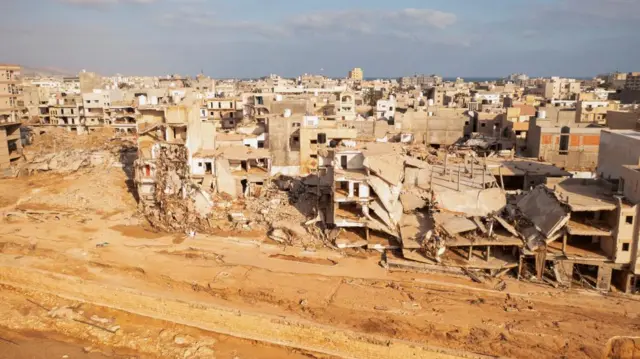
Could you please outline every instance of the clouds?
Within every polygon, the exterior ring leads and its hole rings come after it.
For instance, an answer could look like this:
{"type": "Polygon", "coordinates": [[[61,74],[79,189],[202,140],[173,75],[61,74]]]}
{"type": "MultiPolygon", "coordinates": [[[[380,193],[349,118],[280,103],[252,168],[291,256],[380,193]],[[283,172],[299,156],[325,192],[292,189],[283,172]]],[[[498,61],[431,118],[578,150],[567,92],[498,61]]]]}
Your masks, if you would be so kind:
{"type": "Polygon", "coordinates": [[[216,31],[221,34],[230,34],[245,39],[256,36],[262,41],[315,41],[322,40],[345,41],[356,41],[362,37],[387,37],[406,39],[418,39],[439,42],[442,38],[451,37],[442,31],[457,23],[457,16],[452,13],[429,9],[408,8],[391,11],[356,9],[312,12],[264,21],[228,21],[220,13],[206,12],[194,7],[183,7],[162,15],[161,20],[164,25],[173,27],[191,29],[196,26],[216,31]]]}
{"type": "Polygon", "coordinates": [[[153,74],[205,72],[218,77],[258,76],[274,72],[287,76],[295,76],[303,72],[318,72],[322,67],[326,75],[343,76],[350,67],[363,67],[367,76],[402,76],[418,72],[437,73],[447,76],[498,76],[513,72],[526,72],[532,75],[584,76],[615,69],[626,71],[638,70],[640,59],[640,38],[636,35],[640,30],[640,0],[486,0],[481,3],[444,0],[430,0],[427,7],[424,0],[325,0],[321,1],[257,0],[24,0],[9,2],[0,14],[0,33],[11,35],[0,41],[0,53],[4,54],[2,61],[17,62],[33,67],[46,66],[94,70],[102,73],[153,74]]]}
{"type": "Polygon", "coordinates": [[[152,4],[158,0],[58,0],[62,3],[72,5],[88,7],[99,7],[111,5],[124,4],[128,3],[131,4],[152,4]]]}

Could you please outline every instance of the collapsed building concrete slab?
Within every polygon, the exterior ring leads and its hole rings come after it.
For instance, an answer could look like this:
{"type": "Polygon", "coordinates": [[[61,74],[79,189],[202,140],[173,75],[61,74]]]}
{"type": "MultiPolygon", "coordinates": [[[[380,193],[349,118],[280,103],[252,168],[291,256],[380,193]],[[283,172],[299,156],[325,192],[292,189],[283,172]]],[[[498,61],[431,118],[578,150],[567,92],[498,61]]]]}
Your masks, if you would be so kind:
{"type": "Polygon", "coordinates": [[[216,188],[219,193],[224,193],[228,195],[232,198],[237,198],[238,196],[236,181],[231,171],[229,161],[228,159],[221,158],[215,161],[216,175],[216,188]]]}
{"type": "Polygon", "coordinates": [[[474,221],[461,216],[456,215],[451,213],[442,212],[440,213],[436,213],[433,217],[436,225],[440,227],[445,230],[448,235],[453,236],[460,233],[473,231],[479,228],[474,222],[474,221]]]}
{"type": "Polygon", "coordinates": [[[506,197],[503,191],[499,188],[491,188],[487,189],[468,189],[463,191],[439,190],[433,191],[438,208],[452,212],[464,214],[468,216],[480,216],[484,217],[501,210],[506,204],[506,197]]]}
{"type": "Polygon", "coordinates": [[[517,206],[524,215],[533,222],[536,228],[547,238],[551,237],[554,234],[568,222],[570,217],[569,213],[565,208],[547,188],[543,186],[539,186],[527,194],[517,202],[517,206]]]}

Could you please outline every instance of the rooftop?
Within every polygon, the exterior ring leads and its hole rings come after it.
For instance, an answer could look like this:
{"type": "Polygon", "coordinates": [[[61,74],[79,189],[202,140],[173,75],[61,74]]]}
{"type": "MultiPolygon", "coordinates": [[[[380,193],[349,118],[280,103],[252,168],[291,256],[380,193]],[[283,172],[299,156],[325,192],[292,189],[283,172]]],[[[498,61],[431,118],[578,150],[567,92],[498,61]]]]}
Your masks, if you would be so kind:
{"type": "Polygon", "coordinates": [[[221,157],[232,160],[244,160],[255,159],[270,158],[271,155],[268,149],[256,149],[248,147],[242,146],[233,146],[229,147],[226,147],[216,150],[216,157],[221,157]]]}
{"type": "Polygon", "coordinates": [[[630,129],[618,130],[613,130],[607,129],[603,131],[610,133],[620,135],[633,139],[640,141],[640,131],[638,131],[630,129]]]}
{"type": "Polygon", "coordinates": [[[570,177],[570,173],[557,167],[550,163],[541,162],[531,159],[517,159],[487,158],[487,167],[493,175],[514,176],[522,176],[526,174],[533,175],[545,175],[551,177],[570,177]]]}
{"type": "Polygon", "coordinates": [[[572,211],[611,211],[617,208],[617,200],[613,197],[614,193],[609,183],[598,179],[585,179],[571,178],[558,183],[547,187],[552,187],[556,196],[562,202],[568,205],[572,211]]]}

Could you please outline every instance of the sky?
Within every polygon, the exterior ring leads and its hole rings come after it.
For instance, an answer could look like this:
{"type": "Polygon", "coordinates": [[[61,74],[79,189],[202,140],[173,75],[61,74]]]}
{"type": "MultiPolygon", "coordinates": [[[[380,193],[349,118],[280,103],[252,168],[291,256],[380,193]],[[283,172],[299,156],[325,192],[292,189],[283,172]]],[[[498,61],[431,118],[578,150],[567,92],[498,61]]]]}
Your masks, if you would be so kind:
{"type": "Polygon", "coordinates": [[[612,71],[640,71],[640,0],[286,0],[0,0],[0,63],[17,63],[27,67],[58,69],[74,73],[83,69],[106,75],[161,75],[172,74],[195,75],[201,72],[216,78],[243,78],[264,76],[272,73],[292,78],[305,72],[343,78],[352,67],[363,67],[365,77],[394,77],[436,73],[446,77],[501,77],[515,72],[538,76],[564,76],[585,77],[612,71]]]}

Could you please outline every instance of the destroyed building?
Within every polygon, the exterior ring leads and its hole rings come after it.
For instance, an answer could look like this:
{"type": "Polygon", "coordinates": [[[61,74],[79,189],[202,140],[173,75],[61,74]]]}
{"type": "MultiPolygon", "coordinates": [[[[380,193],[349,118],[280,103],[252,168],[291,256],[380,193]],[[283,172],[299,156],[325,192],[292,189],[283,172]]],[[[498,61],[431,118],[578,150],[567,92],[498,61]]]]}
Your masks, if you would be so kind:
{"type": "Polygon", "coordinates": [[[0,170],[7,168],[22,157],[21,128],[21,118],[20,118],[22,98],[18,84],[21,67],[16,65],[6,65],[0,64],[0,170]]]}

